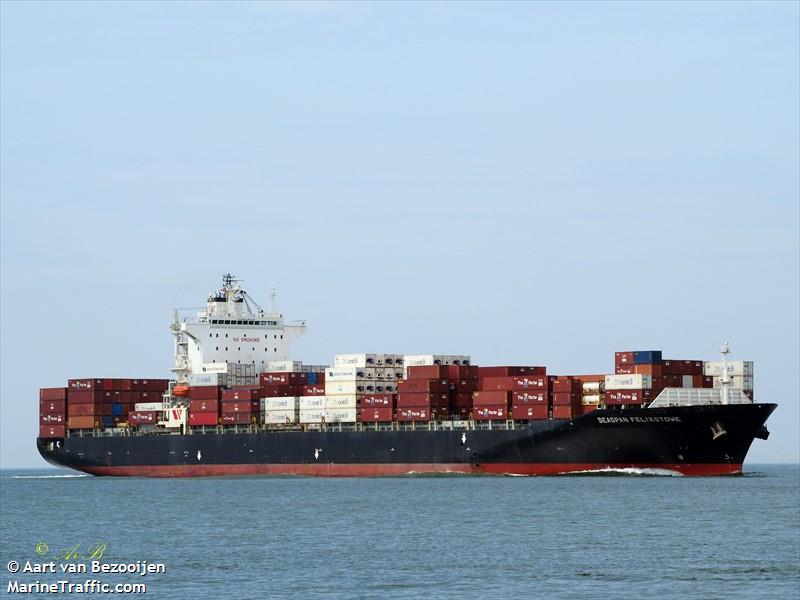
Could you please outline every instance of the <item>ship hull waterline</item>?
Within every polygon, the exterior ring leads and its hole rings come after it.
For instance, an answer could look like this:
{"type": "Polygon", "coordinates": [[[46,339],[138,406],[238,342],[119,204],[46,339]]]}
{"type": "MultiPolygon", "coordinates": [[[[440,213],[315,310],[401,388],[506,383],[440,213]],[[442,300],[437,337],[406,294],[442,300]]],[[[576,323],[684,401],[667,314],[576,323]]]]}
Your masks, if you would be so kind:
{"type": "Polygon", "coordinates": [[[364,477],[440,474],[520,475],[524,476],[617,471],[632,469],[667,471],[692,476],[741,474],[743,461],[755,437],[763,437],[764,425],[776,404],[749,404],[615,410],[598,410],[570,420],[537,421],[510,429],[354,431],[297,431],[245,433],[217,433],[215,429],[183,435],[123,435],[36,440],[39,452],[49,463],[100,476],[187,477],[295,475],[329,477],[364,477]]]}

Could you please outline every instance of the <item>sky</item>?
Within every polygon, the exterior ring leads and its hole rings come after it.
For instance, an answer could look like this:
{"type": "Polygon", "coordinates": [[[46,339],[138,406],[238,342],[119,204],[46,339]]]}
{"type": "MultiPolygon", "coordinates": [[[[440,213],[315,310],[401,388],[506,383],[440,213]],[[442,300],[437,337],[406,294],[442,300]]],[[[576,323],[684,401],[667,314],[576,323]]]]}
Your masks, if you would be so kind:
{"type": "Polygon", "coordinates": [[[45,466],[35,450],[39,387],[62,386],[69,377],[167,377],[172,363],[171,309],[199,306],[228,270],[244,279],[244,287],[265,307],[273,286],[286,319],[307,319],[308,331],[294,347],[294,359],[329,363],[336,352],[468,353],[479,364],[545,364],[550,373],[612,372],[616,350],[662,349],[666,358],[715,360],[722,341],[730,341],[733,359],[755,360],[755,398],[780,405],[768,423],[769,441],[755,440],[748,463],[800,461],[800,297],[800,161],[799,4],[794,2],[664,3],[67,3],[1,2],[0,12],[0,467],[45,466]]]}

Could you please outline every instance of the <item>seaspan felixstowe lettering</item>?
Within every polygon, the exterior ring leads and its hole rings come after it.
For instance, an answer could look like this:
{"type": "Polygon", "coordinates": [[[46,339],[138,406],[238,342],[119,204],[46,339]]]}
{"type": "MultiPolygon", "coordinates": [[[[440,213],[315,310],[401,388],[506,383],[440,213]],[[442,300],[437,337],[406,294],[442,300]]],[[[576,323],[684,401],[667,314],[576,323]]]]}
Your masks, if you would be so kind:
{"type": "Polygon", "coordinates": [[[173,379],[70,379],[66,387],[40,389],[39,452],[51,463],[98,475],[178,477],[187,476],[266,475],[369,476],[435,473],[546,475],[633,468],[668,470],[688,475],[738,474],[754,438],[768,439],[765,422],[777,405],[754,402],[753,362],[727,360],[728,346],[722,346],[722,361],[664,360],[660,351],[616,352],[614,374],[548,375],[544,366],[476,366],[464,355],[339,354],[330,367],[305,365],[290,358],[291,343],[305,331],[305,322],[285,323],[272,298],[270,310],[262,310],[231,275],[224,276],[222,288],[209,296],[206,308],[187,315],[176,310],[172,326],[176,358],[173,379]]]}

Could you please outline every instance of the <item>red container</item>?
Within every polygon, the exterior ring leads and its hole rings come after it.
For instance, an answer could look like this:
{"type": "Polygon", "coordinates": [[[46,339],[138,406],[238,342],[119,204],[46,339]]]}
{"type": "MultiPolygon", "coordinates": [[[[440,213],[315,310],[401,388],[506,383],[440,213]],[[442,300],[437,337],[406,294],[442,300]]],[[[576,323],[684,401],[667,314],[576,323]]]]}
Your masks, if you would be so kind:
{"type": "Polygon", "coordinates": [[[558,392],[554,392],[552,396],[553,400],[553,405],[566,406],[575,406],[580,405],[581,399],[581,393],[558,392]]]}
{"type": "Polygon", "coordinates": [[[570,376],[560,376],[552,379],[551,384],[552,391],[555,393],[581,393],[582,385],[581,381],[570,376]]]}
{"type": "Polygon", "coordinates": [[[549,407],[545,404],[540,404],[538,405],[516,405],[512,406],[511,412],[513,420],[545,420],[549,418],[549,407]]]}
{"type": "Polygon", "coordinates": [[[221,403],[221,410],[222,414],[259,412],[259,401],[229,401],[221,403]]]}
{"type": "Polygon", "coordinates": [[[113,379],[111,382],[112,388],[113,390],[126,391],[130,391],[133,389],[132,384],[133,380],[129,379],[113,379]]]}
{"type": "Polygon", "coordinates": [[[219,411],[219,401],[215,400],[191,400],[189,406],[190,413],[198,412],[212,412],[216,415],[219,411]]]}
{"type": "Polygon", "coordinates": [[[429,421],[431,418],[431,410],[427,407],[398,407],[397,412],[397,420],[400,422],[410,422],[429,421]]]}
{"type": "Polygon", "coordinates": [[[100,403],[106,401],[106,394],[110,400],[111,393],[107,392],[91,390],[74,390],[70,389],[68,392],[68,400],[67,402],[69,405],[85,403],[100,403]]]}
{"type": "Polygon", "coordinates": [[[218,416],[216,412],[191,412],[190,408],[189,419],[189,426],[212,426],[217,425],[218,416]]]}
{"type": "Polygon", "coordinates": [[[645,401],[651,399],[651,394],[650,390],[607,390],[604,395],[605,405],[626,405],[631,404],[636,405],[641,404],[645,401]]]}
{"type": "Polygon", "coordinates": [[[479,389],[477,379],[472,378],[470,379],[461,379],[456,381],[452,384],[457,392],[462,393],[471,393],[479,389]]]}
{"type": "Polygon", "coordinates": [[[396,397],[392,394],[368,394],[370,395],[365,395],[360,398],[360,406],[363,408],[393,408],[396,402],[396,397]]]}
{"type": "Polygon", "coordinates": [[[300,396],[318,396],[325,395],[325,388],[324,384],[313,384],[311,385],[305,385],[301,386],[300,391],[300,396]]]}
{"type": "Polygon", "coordinates": [[[285,384],[283,385],[269,385],[261,387],[259,391],[262,397],[290,397],[299,395],[300,386],[295,384],[285,384]]]}
{"type": "Polygon", "coordinates": [[[111,405],[102,403],[87,403],[73,404],[69,403],[67,407],[67,413],[70,417],[75,416],[96,416],[111,415],[111,405]]]}
{"type": "Polygon", "coordinates": [[[40,414],[63,413],[66,411],[66,402],[63,400],[56,400],[54,401],[40,401],[39,406],[39,410],[40,414]]]}
{"type": "Polygon", "coordinates": [[[638,374],[646,374],[650,375],[654,377],[661,377],[663,374],[663,367],[661,363],[655,364],[642,364],[634,365],[633,373],[638,374]]]}
{"type": "Polygon", "coordinates": [[[168,389],[169,380],[163,379],[135,379],[131,381],[131,390],[136,391],[141,391],[162,392],[168,389]]]}
{"type": "Polygon", "coordinates": [[[626,374],[634,374],[636,366],[631,363],[623,364],[615,365],[615,374],[621,375],[626,374]]]}
{"type": "Polygon", "coordinates": [[[473,420],[504,420],[508,418],[508,409],[507,405],[499,405],[495,406],[473,406],[473,420]]]}
{"type": "Polygon", "coordinates": [[[67,396],[67,388],[61,387],[59,388],[40,388],[40,392],[39,397],[40,401],[43,400],[66,400],[67,396]]]}
{"type": "Polygon", "coordinates": [[[362,407],[359,412],[358,420],[361,422],[391,422],[393,418],[393,408],[390,406],[374,406],[372,407],[362,407]]]}
{"type": "Polygon", "coordinates": [[[67,422],[67,429],[87,429],[102,428],[102,416],[69,416],[67,422]]]}
{"type": "Polygon", "coordinates": [[[705,388],[713,388],[713,376],[703,376],[703,380],[702,387],[705,388]]]}
{"type": "Polygon", "coordinates": [[[633,351],[624,351],[622,352],[615,352],[615,366],[622,365],[633,364],[634,360],[633,351]]]}
{"type": "Polygon", "coordinates": [[[693,375],[692,378],[692,386],[695,388],[702,388],[704,383],[704,376],[702,375],[693,375]]]}
{"type": "Polygon", "coordinates": [[[276,372],[274,373],[261,373],[259,381],[261,387],[273,385],[304,385],[307,381],[307,373],[287,372],[276,372]]]}
{"type": "Polygon", "coordinates": [[[156,424],[158,421],[158,413],[154,411],[133,411],[128,414],[128,421],[130,425],[152,424],[156,424]]]}
{"type": "Polygon", "coordinates": [[[444,379],[447,375],[447,366],[443,365],[432,365],[428,366],[411,366],[407,368],[407,379],[444,379]]]}
{"type": "Polygon", "coordinates": [[[470,365],[446,365],[446,377],[449,379],[459,379],[478,378],[478,367],[470,365]]]}
{"type": "Polygon", "coordinates": [[[429,394],[425,393],[401,393],[397,395],[397,408],[415,407],[446,408],[449,406],[449,398],[448,394],[444,393],[429,394]]]}
{"type": "Polygon", "coordinates": [[[546,375],[526,375],[522,376],[494,377],[485,377],[480,381],[481,390],[488,391],[503,390],[508,391],[537,390],[535,389],[546,390],[548,381],[546,375]]]}
{"type": "Polygon", "coordinates": [[[519,391],[517,392],[512,392],[512,400],[511,398],[512,405],[548,405],[548,400],[547,393],[543,391],[519,391]]]}
{"type": "Polygon", "coordinates": [[[581,414],[587,414],[599,408],[599,404],[585,404],[581,406],[581,414]]]}
{"type": "Polygon", "coordinates": [[[39,438],[61,438],[65,437],[65,427],[62,425],[40,425],[39,434],[39,438]]]}
{"type": "Polygon", "coordinates": [[[399,393],[442,393],[448,391],[448,382],[444,379],[409,379],[407,380],[401,380],[397,382],[397,388],[399,393]]]}
{"type": "Polygon", "coordinates": [[[189,396],[190,400],[215,400],[220,398],[221,390],[220,386],[192,386],[189,391],[189,396]]]}
{"type": "Polygon", "coordinates": [[[473,403],[472,398],[472,394],[475,392],[458,392],[456,393],[451,393],[449,396],[450,405],[454,407],[463,408],[471,408],[473,403]]]}
{"type": "Polygon", "coordinates": [[[258,388],[254,389],[234,389],[222,390],[221,397],[223,401],[250,401],[259,399],[259,393],[258,388]]]}
{"type": "Polygon", "coordinates": [[[258,422],[258,412],[250,413],[252,412],[235,412],[231,413],[223,413],[221,416],[222,425],[244,425],[258,422]]]}
{"type": "Polygon", "coordinates": [[[50,413],[48,414],[40,414],[40,425],[64,425],[66,421],[66,415],[63,413],[50,413]]]}
{"type": "Polygon", "coordinates": [[[472,403],[474,408],[485,406],[491,407],[494,406],[508,406],[511,398],[511,392],[507,391],[477,391],[472,394],[472,403]]]}
{"type": "Polygon", "coordinates": [[[105,390],[104,384],[104,380],[100,379],[68,379],[68,390],[96,390],[101,391],[105,390]]]}
{"type": "Polygon", "coordinates": [[[580,407],[574,408],[573,406],[565,405],[553,405],[553,419],[570,419],[577,416],[581,415],[580,407]]]}

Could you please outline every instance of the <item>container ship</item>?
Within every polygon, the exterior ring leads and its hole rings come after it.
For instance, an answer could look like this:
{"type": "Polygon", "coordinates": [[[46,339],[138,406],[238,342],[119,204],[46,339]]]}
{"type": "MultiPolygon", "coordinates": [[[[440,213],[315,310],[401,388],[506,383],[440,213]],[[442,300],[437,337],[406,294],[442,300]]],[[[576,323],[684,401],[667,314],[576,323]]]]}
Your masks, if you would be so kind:
{"type": "Polygon", "coordinates": [[[613,373],[552,375],[541,365],[474,366],[469,355],[366,353],[335,355],[331,365],[309,365],[291,359],[291,345],[307,329],[304,321],[286,322],[276,308],[274,289],[268,310],[262,309],[230,273],[201,309],[174,311],[171,327],[176,349],[171,379],[71,378],[64,387],[40,388],[38,450],[47,462],[94,475],[168,477],[258,475],[375,476],[448,473],[514,475],[550,475],[635,469],[665,471],[687,475],[738,475],[754,438],[768,439],[765,423],[777,405],[755,402],[752,361],[728,361],[729,347],[724,344],[720,361],[663,359],[661,350],[615,352],[613,373]]]}

